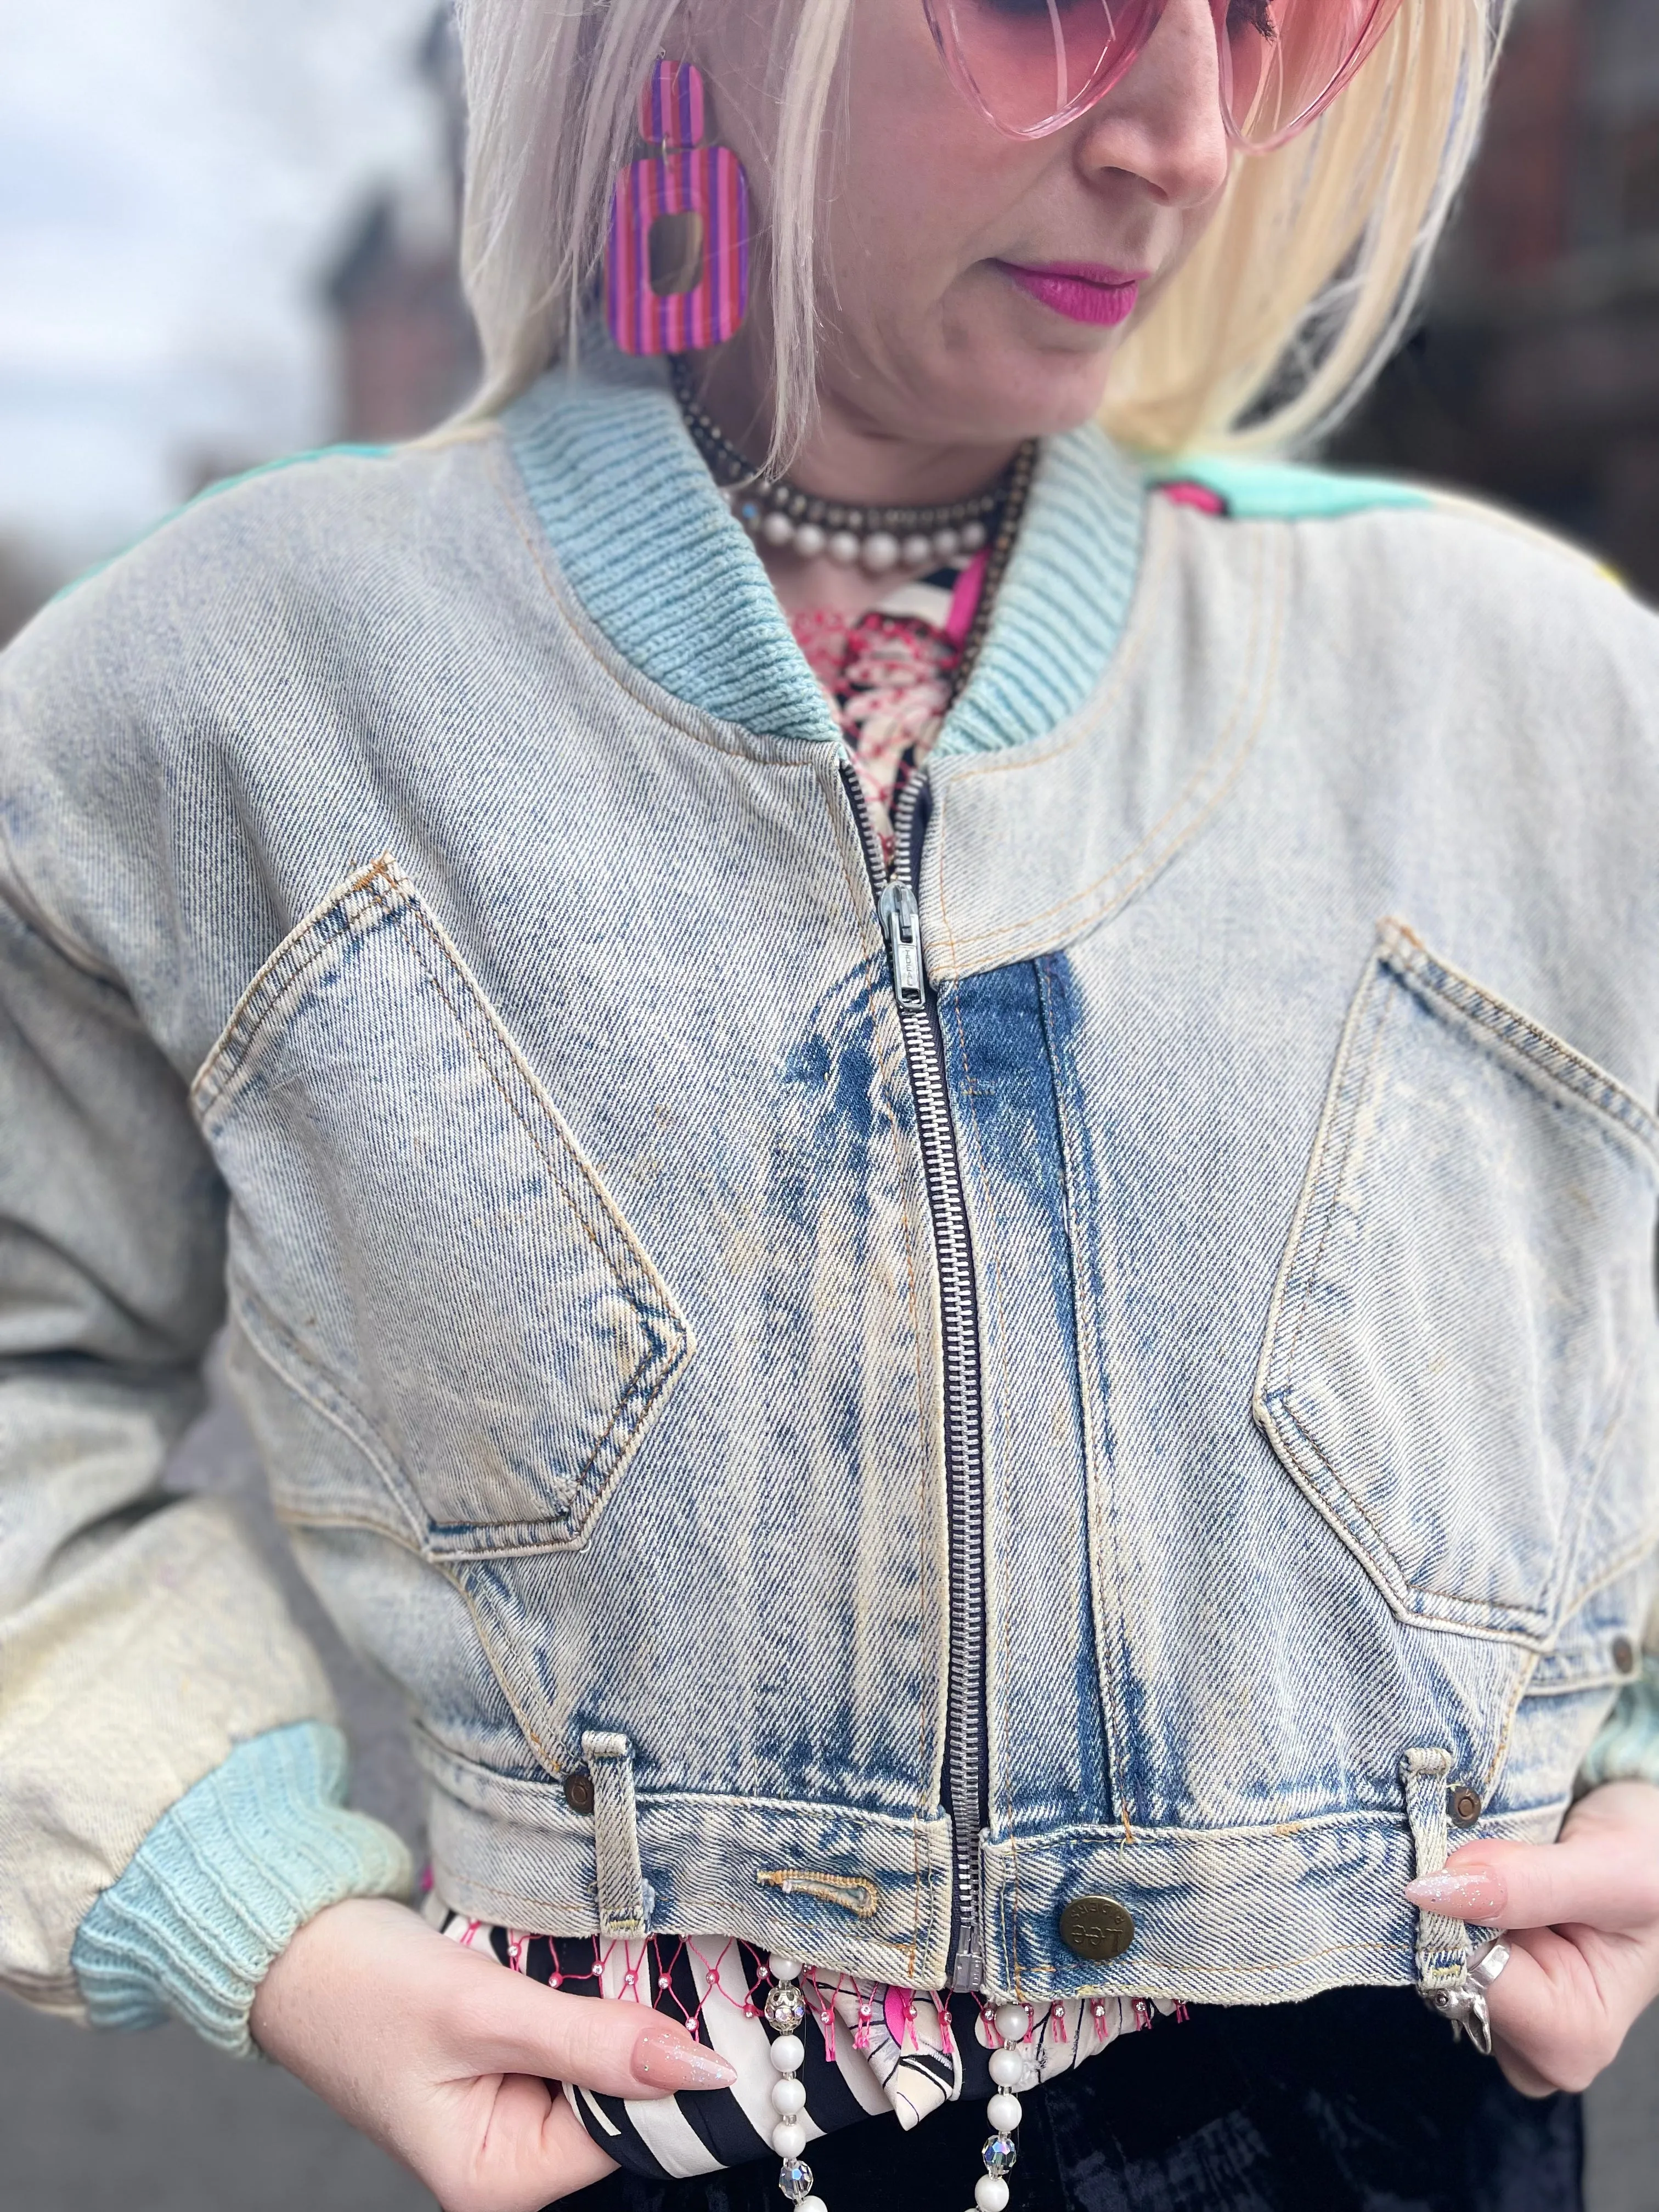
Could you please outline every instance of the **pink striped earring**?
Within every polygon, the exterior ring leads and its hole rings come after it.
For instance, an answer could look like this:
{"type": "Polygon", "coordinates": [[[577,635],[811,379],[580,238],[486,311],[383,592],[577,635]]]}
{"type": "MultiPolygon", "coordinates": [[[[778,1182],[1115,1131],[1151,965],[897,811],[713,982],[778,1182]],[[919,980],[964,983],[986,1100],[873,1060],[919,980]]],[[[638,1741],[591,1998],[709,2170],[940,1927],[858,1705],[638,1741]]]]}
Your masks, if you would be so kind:
{"type": "Polygon", "coordinates": [[[658,59],[639,102],[640,134],[657,152],[631,163],[617,179],[611,199],[605,265],[606,319],[617,348],[629,355],[671,354],[721,343],[736,334],[747,307],[750,230],[748,181],[741,162],[729,148],[702,145],[705,120],[703,78],[695,65],[658,59]]]}

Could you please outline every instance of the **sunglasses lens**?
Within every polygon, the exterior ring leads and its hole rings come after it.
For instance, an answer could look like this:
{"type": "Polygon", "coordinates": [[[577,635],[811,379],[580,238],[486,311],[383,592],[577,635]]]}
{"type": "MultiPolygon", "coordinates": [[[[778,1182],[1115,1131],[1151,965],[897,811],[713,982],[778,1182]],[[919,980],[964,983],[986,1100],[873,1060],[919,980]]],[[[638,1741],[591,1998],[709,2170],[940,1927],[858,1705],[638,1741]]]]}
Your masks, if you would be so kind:
{"type": "Polygon", "coordinates": [[[1224,15],[1221,49],[1224,98],[1235,130],[1244,143],[1260,149],[1277,145],[1314,120],[1374,48],[1397,14],[1400,0],[1216,0],[1218,20],[1224,15]]]}
{"type": "Polygon", "coordinates": [[[948,68],[969,98],[1004,131],[1017,137],[1037,137],[1060,125],[1102,94],[1136,58],[1162,14],[1165,0],[927,0],[927,16],[948,68]]]}

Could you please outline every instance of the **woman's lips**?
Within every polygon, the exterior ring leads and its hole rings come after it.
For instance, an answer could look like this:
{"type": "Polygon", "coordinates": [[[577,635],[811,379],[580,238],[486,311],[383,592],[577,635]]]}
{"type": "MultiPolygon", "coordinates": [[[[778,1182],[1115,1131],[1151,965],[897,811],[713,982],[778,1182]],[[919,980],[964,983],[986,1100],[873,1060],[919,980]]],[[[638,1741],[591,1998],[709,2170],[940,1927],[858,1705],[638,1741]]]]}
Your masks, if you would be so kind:
{"type": "Polygon", "coordinates": [[[1143,277],[1097,264],[1068,264],[1024,265],[1002,261],[996,264],[1017,286],[1046,307],[1072,320],[1097,326],[1111,326],[1124,321],[1134,310],[1143,277]]]}

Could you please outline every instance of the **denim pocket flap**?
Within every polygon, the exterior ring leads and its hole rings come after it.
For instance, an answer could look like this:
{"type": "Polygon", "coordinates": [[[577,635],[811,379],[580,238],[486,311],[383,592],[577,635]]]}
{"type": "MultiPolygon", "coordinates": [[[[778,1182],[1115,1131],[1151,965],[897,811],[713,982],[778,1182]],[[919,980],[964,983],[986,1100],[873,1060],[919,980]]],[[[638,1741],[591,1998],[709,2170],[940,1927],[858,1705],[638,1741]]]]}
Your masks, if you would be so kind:
{"type": "Polygon", "coordinates": [[[369,1458],[428,1553],[447,1555],[532,1550],[576,1543],[693,1350],[688,1326],[666,1286],[457,952],[393,863],[386,859],[343,884],[278,949],[250,988],[193,1086],[197,1111],[232,1193],[231,1283],[239,1314],[264,1357],[323,1407],[362,1451],[345,1452],[338,1498],[307,1498],[307,1514],[353,1518],[351,1484],[369,1458]]]}
{"type": "Polygon", "coordinates": [[[1348,1018],[1316,1147],[1278,1281],[1256,1386],[1255,1414],[1282,1462],[1365,1565],[1401,1616],[1547,1645],[1573,1591],[1650,1539],[1644,1455],[1611,1449],[1633,1388],[1650,1398],[1654,1347],[1654,1238],[1659,1127],[1635,1097],[1591,1061],[1431,955],[1409,929],[1384,923],[1348,1018]],[[1596,1561],[1583,1557],[1586,1513],[1594,1498],[1596,1561]]]}

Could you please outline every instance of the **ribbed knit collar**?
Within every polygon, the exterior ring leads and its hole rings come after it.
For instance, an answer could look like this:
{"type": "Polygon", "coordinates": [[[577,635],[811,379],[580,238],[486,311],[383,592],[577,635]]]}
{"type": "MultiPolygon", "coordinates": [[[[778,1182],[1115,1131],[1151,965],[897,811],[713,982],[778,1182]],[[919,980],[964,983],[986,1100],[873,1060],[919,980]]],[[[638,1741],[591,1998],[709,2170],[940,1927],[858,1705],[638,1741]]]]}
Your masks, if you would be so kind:
{"type": "MultiPolygon", "coordinates": [[[[752,543],[727,508],[684,428],[662,363],[628,360],[603,341],[587,343],[579,369],[554,369],[507,412],[503,424],[527,489],[567,580],[595,624],[625,659],[665,690],[716,717],[772,738],[838,741],[835,716],[794,640],[752,543]]],[[[1098,429],[1089,427],[1044,441],[1023,522],[975,671],[939,740],[940,754],[994,751],[1042,735],[1082,704],[1097,684],[1120,639],[1139,568],[1147,491],[1142,477],[1098,429]]]]}

